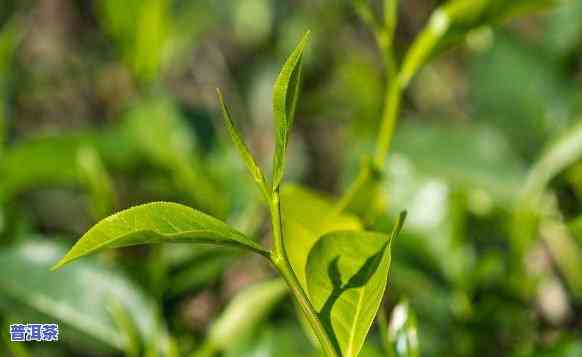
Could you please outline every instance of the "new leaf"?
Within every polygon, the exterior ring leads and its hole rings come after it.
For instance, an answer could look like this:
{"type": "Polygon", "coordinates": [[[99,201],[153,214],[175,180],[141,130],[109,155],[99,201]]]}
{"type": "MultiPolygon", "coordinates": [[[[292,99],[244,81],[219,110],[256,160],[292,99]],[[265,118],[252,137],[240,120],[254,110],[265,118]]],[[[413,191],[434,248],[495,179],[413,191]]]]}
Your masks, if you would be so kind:
{"type": "Polygon", "coordinates": [[[304,49],[309,39],[310,32],[306,32],[302,39],[288,58],[281,71],[275,83],[273,93],[273,110],[275,118],[276,136],[275,151],[273,161],[273,191],[278,188],[284,175],[285,165],[285,154],[290,130],[292,126],[299,92],[302,73],[302,61],[304,49]]]}
{"type": "Polygon", "coordinates": [[[382,301],[386,287],[391,259],[390,244],[400,231],[406,214],[401,214],[391,236],[381,233],[354,231],[338,231],[324,235],[314,246],[309,254],[306,271],[309,295],[323,325],[332,339],[339,354],[344,357],[356,357],[360,351],[382,301]]]}
{"type": "Polygon", "coordinates": [[[268,254],[262,247],[241,233],[219,220],[201,212],[180,204],[165,202],[156,202],[133,207],[117,213],[104,219],[91,228],[52,269],[56,269],[80,257],[91,254],[106,248],[115,248],[127,246],[168,242],[197,243],[207,243],[245,248],[263,255],[268,254]]]}
{"type": "Polygon", "coordinates": [[[217,89],[218,97],[227,129],[232,140],[237,148],[241,157],[244,161],[250,173],[254,179],[259,189],[265,198],[266,202],[270,202],[270,194],[266,187],[266,181],[261,169],[257,164],[254,158],[235,125],[231,117],[230,112],[224,101],[223,95],[219,89],[217,89]]]}

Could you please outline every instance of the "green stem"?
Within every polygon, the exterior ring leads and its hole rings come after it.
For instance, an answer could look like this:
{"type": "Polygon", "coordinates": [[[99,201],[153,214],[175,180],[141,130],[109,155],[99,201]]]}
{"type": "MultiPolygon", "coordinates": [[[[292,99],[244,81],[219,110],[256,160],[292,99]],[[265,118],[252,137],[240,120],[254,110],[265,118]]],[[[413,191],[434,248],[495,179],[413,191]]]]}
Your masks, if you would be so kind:
{"type": "Polygon", "coordinates": [[[389,82],[391,83],[387,87],[385,98],[385,102],[380,129],[379,132],[376,143],[376,151],[374,157],[374,163],[378,168],[383,169],[386,156],[390,147],[399,113],[402,91],[402,90],[399,80],[396,78],[389,82]]]}
{"type": "Polygon", "coordinates": [[[319,319],[316,311],[309,299],[306,293],[301,286],[289,262],[283,241],[283,235],[279,191],[277,187],[272,196],[271,209],[273,236],[273,251],[271,255],[271,262],[286,282],[292,294],[298,303],[306,317],[319,341],[323,351],[328,357],[339,357],[340,355],[334,346],[324,327],[319,319]]]}
{"type": "MultiPolygon", "coordinates": [[[[402,96],[403,91],[407,88],[411,79],[425,63],[434,48],[450,26],[450,18],[444,10],[437,10],[432,16],[427,26],[417,37],[408,51],[400,68],[396,64],[393,53],[393,38],[397,15],[397,0],[385,0],[385,21],[384,28],[380,31],[375,31],[377,41],[384,58],[385,68],[389,82],[386,88],[382,116],[373,162],[376,167],[382,171],[385,166],[385,160],[391,146],[392,140],[399,115],[402,96]]],[[[361,187],[364,187],[373,176],[365,173],[363,168],[346,193],[342,197],[338,206],[340,211],[348,207],[361,187]]]]}

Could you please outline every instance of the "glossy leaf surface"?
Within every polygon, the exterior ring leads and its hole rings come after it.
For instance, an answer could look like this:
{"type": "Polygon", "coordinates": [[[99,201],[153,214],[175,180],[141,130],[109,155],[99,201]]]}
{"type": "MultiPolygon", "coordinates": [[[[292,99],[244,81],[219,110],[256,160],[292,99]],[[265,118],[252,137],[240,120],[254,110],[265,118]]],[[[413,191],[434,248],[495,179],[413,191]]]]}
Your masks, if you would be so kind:
{"type": "Polygon", "coordinates": [[[115,248],[134,245],[168,242],[197,243],[208,243],[245,248],[262,254],[266,254],[261,246],[219,220],[194,209],[179,204],[166,202],[156,202],[133,207],[108,217],[95,225],[78,241],[62,260],[55,265],[55,269],[83,256],[93,253],[106,248],[115,248]]]}
{"type": "Polygon", "coordinates": [[[381,303],[387,283],[391,257],[390,244],[392,240],[401,230],[405,217],[404,212],[400,217],[391,235],[381,233],[350,231],[339,231],[326,234],[316,243],[309,254],[306,271],[309,296],[328,334],[333,337],[336,347],[343,357],[357,356],[363,345],[381,303]]]}

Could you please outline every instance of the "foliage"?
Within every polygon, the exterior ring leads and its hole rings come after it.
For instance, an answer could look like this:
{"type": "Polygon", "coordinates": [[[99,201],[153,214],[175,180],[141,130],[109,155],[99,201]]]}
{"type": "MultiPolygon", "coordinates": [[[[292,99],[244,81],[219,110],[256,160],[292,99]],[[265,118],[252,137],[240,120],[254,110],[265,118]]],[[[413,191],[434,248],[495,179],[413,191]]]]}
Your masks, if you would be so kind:
{"type": "Polygon", "coordinates": [[[163,0],[78,2],[69,0],[20,2],[8,0],[0,4],[0,258],[3,273],[0,278],[0,355],[29,356],[294,356],[569,356],[579,355],[582,290],[582,165],[580,88],[581,0],[455,0],[434,2],[389,0],[338,2],[238,0],[228,2],[163,0]],[[41,344],[12,343],[5,327],[11,323],[59,322],[63,341],[41,344]]]}

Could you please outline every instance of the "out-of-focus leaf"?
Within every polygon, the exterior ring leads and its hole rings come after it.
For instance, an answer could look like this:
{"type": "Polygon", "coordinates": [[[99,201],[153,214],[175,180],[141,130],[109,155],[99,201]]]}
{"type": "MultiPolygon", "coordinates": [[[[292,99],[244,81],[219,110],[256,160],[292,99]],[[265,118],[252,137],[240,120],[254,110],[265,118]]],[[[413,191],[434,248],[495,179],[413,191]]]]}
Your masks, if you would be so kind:
{"type": "Polygon", "coordinates": [[[568,224],[569,227],[574,236],[581,242],[582,242],[582,216],[580,216],[568,224]]]}
{"type": "Polygon", "coordinates": [[[170,17],[170,0],[145,0],[141,2],[140,15],[137,24],[135,41],[133,42],[135,47],[132,60],[133,68],[139,79],[146,81],[152,81],[157,79],[162,66],[167,49],[168,43],[168,36],[170,32],[170,27],[173,23],[170,17]]]}
{"type": "Polygon", "coordinates": [[[370,232],[342,231],[328,233],[318,240],[309,253],[306,269],[307,282],[310,299],[328,333],[333,339],[337,351],[344,357],[358,356],[383,298],[387,283],[391,257],[390,250],[390,242],[400,233],[406,215],[402,213],[391,235],[370,232]]]}
{"type": "Polygon", "coordinates": [[[582,299],[582,269],[579,268],[582,266],[582,251],[579,244],[576,243],[566,226],[559,221],[545,220],[541,223],[540,232],[548,250],[554,259],[556,265],[566,282],[574,297],[578,299],[582,299]]]}
{"type": "Polygon", "coordinates": [[[561,136],[549,145],[535,165],[531,169],[521,192],[521,197],[526,198],[531,198],[539,196],[545,190],[551,179],[578,160],[582,157],[582,121],[579,121],[569,129],[561,136]]]}
{"type": "Polygon", "coordinates": [[[292,127],[301,84],[302,72],[302,61],[304,49],[309,39],[310,33],[307,32],[286,61],[275,83],[273,91],[273,111],[275,118],[275,128],[276,144],[273,162],[273,190],[278,188],[282,180],[285,169],[285,155],[290,133],[292,127]]]}
{"type": "Polygon", "coordinates": [[[243,290],[233,298],[218,319],[214,321],[210,327],[207,342],[218,350],[223,350],[240,342],[242,338],[251,332],[269,313],[272,309],[287,293],[287,287],[284,281],[279,279],[275,279],[269,281],[258,283],[243,290]]]}
{"type": "Polygon", "coordinates": [[[346,211],[351,212],[358,216],[366,223],[372,222],[381,212],[384,208],[385,204],[383,191],[382,178],[382,173],[375,166],[371,160],[366,160],[363,164],[355,181],[347,190],[338,201],[336,208],[339,211],[346,211]]]}
{"type": "Polygon", "coordinates": [[[114,0],[106,0],[96,3],[98,17],[100,24],[108,34],[112,36],[121,52],[124,60],[133,71],[135,76],[142,81],[151,81],[157,79],[162,64],[168,49],[168,40],[171,29],[170,4],[168,0],[127,1],[122,4],[114,0]]]}
{"type": "Polygon", "coordinates": [[[0,86],[4,86],[3,82],[8,74],[10,63],[16,48],[22,36],[22,34],[16,22],[14,21],[10,21],[4,24],[0,30],[0,86]]]}
{"type": "Polygon", "coordinates": [[[399,130],[395,138],[395,152],[404,156],[411,160],[418,170],[427,176],[441,178],[463,189],[484,191],[494,199],[502,203],[507,203],[512,201],[523,180],[525,169],[522,163],[512,150],[505,138],[496,131],[489,128],[480,126],[442,127],[423,125],[403,125],[399,130]]]}
{"type": "Polygon", "coordinates": [[[223,245],[245,248],[263,255],[269,254],[261,246],[216,218],[210,216],[186,206],[174,203],[164,202],[156,202],[133,207],[110,216],[98,223],[89,230],[54,267],[53,270],[59,268],[71,261],[106,248],[117,248],[131,245],[161,243],[165,242],[200,243],[223,245]]]}
{"type": "Polygon", "coordinates": [[[535,159],[547,141],[569,126],[576,101],[573,83],[549,56],[545,55],[540,47],[526,44],[517,37],[505,32],[496,32],[493,46],[475,56],[471,63],[470,76],[471,100],[474,118],[482,122],[486,121],[498,129],[507,136],[514,150],[527,159],[535,159]],[[498,82],[498,78],[506,78],[503,83],[498,82]]]}
{"type": "Polygon", "coordinates": [[[305,270],[308,254],[312,247],[323,234],[337,230],[358,230],[362,227],[360,221],[354,216],[345,214],[339,215],[335,213],[335,208],[332,202],[316,192],[294,185],[283,185],[281,192],[281,207],[283,216],[284,232],[283,236],[285,247],[290,264],[303,288],[307,290],[307,280],[305,274],[305,270]]]}
{"type": "Polygon", "coordinates": [[[168,97],[151,98],[136,103],[127,113],[124,119],[124,129],[127,140],[131,140],[138,149],[141,156],[148,160],[157,167],[167,170],[172,176],[177,186],[192,198],[198,205],[216,216],[224,217],[226,209],[226,201],[223,194],[215,187],[214,182],[207,174],[208,170],[203,165],[195,150],[195,144],[187,126],[177,107],[176,102],[168,97]]]}
{"type": "Polygon", "coordinates": [[[518,199],[514,208],[512,228],[512,237],[517,249],[522,250],[533,237],[533,232],[535,225],[536,218],[540,208],[538,207],[543,194],[551,180],[557,175],[582,157],[582,122],[579,122],[568,130],[560,137],[548,146],[537,162],[530,170],[526,180],[519,193],[518,199]]]}
{"type": "Polygon", "coordinates": [[[401,84],[406,85],[438,47],[445,45],[465,36],[471,30],[489,24],[495,23],[514,16],[546,7],[557,2],[557,0],[451,0],[441,6],[433,12],[427,25],[417,37],[404,60],[400,76],[401,84]]]}
{"type": "Polygon", "coordinates": [[[416,319],[415,315],[410,306],[407,302],[400,302],[393,310],[389,326],[388,337],[391,348],[393,348],[394,356],[399,357],[418,357],[419,355],[418,337],[417,332],[416,319]]]}
{"type": "Polygon", "coordinates": [[[131,163],[131,157],[137,153],[131,142],[125,141],[119,133],[113,131],[100,135],[88,132],[71,135],[39,137],[26,140],[8,148],[0,159],[0,190],[2,199],[6,200],[13,196],[25,190],[40,186],[63,185],[79,185],[78,154],[82,147],[91,147],[95,148],[104,162],[109,163],[117,167],[124,166],[131,163]]]}
{"type": "Polygon", "coordinates": [[[115,300],[112,300],[110,304],[111,315],[119,331],[125,340],[125,346],[124,351],[127,357],[138,357],[141,349],[141,342],[137,328],[129,312],[122,304],[115,300]]]}
{"type": "Polygon", "coordinates": [[[320,357],[323,355],[314,349],[305,338],[297,325],[288,322],[280,323],[276,323],[270,322],[261,327],[256,335],[253,334],[239,344],[233,346],[229,346],[228,350],[223,354],[227,357],[254,357],[258,356],[271,357],[294,357],[298,356],[313,357],[320,357]]]}
{"type": "Polygon", "coordinates": [[[0,252],[0,263],[4,269],[0,277],[0,308],[12,313],[16,312],[19,319],[29,318],[33,321],[58,322],[60,326],[60,336],[67,341],[73,339],[75,344],[85,342],[92,346],[96,344],[104,348],[125,349],[127,341],[123,338],[124,334],[120,332],[111,315],[111,301],[115,301],[123,306],[131,317],[142,339],[147,340],[154,328],[155,318],[153,314],[154,306],[138,287],[121,275],[98,265],[91,260],[84,261],[57,274],[49,272],[50,265],[65,252],[65,246],[46,240],[29,240],[19,245],[9,247],[0,252]]]}
{"type": "Polygon", "coordinates": [[[261,169],[257,164],[253,156],[241,136],[239,132],[235,126],[228,109],[224,102],[222,94],[220,90],[217,90],[219,100],[227,129],[240,155],[244,161],[249,171],[260,191],[263,195],[266,202],[270,202],[270,193],[266,186],[266,181],[263,173],[261,169]]]}
{"type": "Polygon", "coordinates": [[[545,47],[552,54],[559,59],[563,60],[568,56],[575,52],[581,42],[582,28],[582,2],[578,1],[562,1],[547,19],[548,24],[544,36],[545,47]]]}
{"type": "Polygon", "coordinates": [[[194,261],[186,268],[177,272],[172,272],[169,277],[170,282],[168,284],[169,294],[176,295],[202,287],[219,280],[222,275],[229,265],[234,262],[237,256],[234,252],[230,252],[216,249],[211,251],[207,254],[196,257],[194,261]]]}
{"type": "Polygon", "coordinates": [[[90,196],[93,215],[95,219],[100,219],[112,213],[115,206],[116,198],[112,181],[96,149],[92,147],[82,147],[78,153],[78,161],[79,175],[90,196]]]}
{"type": "Polygon", "coordinates": [[[14,21],[10,21],[6,24],[4,24],[0,30],[0,153],[3,151],[4,140],[6,121],[6,93],[7,79],[11,77],[11,64],[14,53],[22,36],[22,33],[17,25],[14,21]]]}
{"type": "Polygon", "coordinates": [[[539,357],[576,357],[582,354],[582,341],[580,338],[572,337],[566,336],[568,337],[562,337],[559,341],[552,343],[552,346],[541,348],[536,351],[535,355],[539,357]]]}

